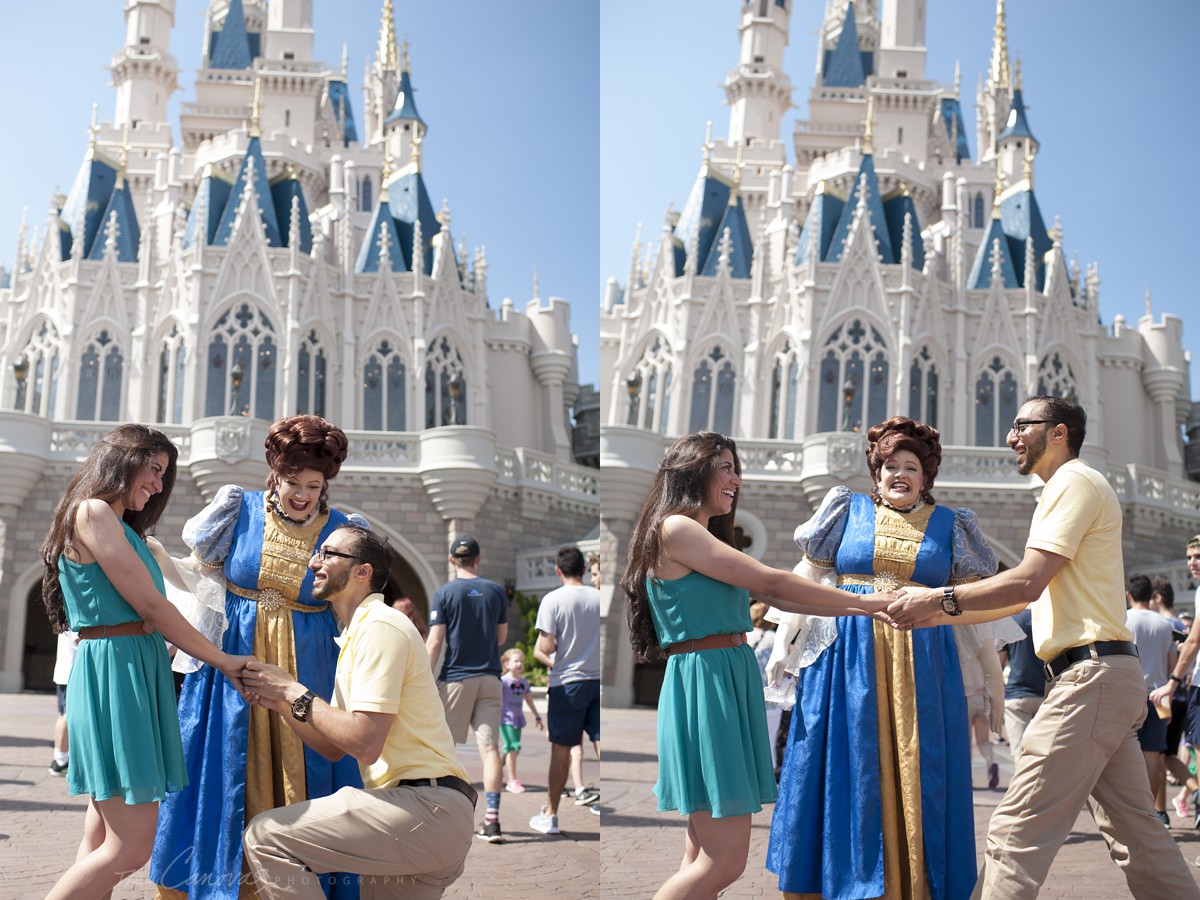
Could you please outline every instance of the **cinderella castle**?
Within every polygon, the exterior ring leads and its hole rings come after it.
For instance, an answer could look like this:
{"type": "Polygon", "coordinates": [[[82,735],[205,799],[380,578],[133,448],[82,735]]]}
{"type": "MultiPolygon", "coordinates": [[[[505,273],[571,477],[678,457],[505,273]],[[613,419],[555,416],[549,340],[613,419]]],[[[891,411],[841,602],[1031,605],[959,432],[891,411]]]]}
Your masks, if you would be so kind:
{"type": "Polygon", "coordinates": [[[558,585],[548,564],[561,541],[595,542],[599,506],[596,472],[572,422],[596,407],[596,392],[579,386],[569,304],[558,298],[489,304],[486,253],[454,242],[449,206],[434,207],[422,170],[422,145],[430,126],[416,107],[408,48],[397,46],[391,0],[384,0],[378,45],[357,104],[345,69],[313,59],[313,0],[210,0],[202,62],[177,124],[167,118],[180,69],[170,51],[176,0],[125,0],[125,41],[111,61],[116,110],[111,121],[93,121],[70,192],[55,197],[43,238],[33,242],[23,227],[14,270],[0,294],[0,628],[0,691],[47,684],[55,648],[40,607],[40,542],[55,504],[82,457],[116,421],[156,422],[180,447],[180,469],[170,509],[157,531],[170,550],[182,556],[181,527],[225,482],[257,487],[264,482],[263,439],[272,420],[299,412],[326,416],[348,430],[351,454],[331,489],[331,501],[343,511],[360,513],[390,537],[400,556],[389,587],[423,607],[445,573],[449,536],[465,530],[480,538],[485,575],[521,591],[558,585]]]}
{"type": "Polygon", "coordinates": [[[783,61],[794,0],[744,0],[740,4],[740,55],[723,83],[730,114],[726,136],[707,139],[694,185],[680,212],[669,212],[656,246],[637,244],[623,285],[610,278],[601,315],[601,369],[612,379],[603,386],[601,448],[606,704],[654,702],[656,671],[632,663],[621,596],[613,592],[629,533],[663,449],[677,435],[706,428],[737,438],[745,479],[736,523],[743,550],[770,564],[789,569],[797,560],[791,534],[835,483],[867,490],[863,433],[871,424],[900,413],[938,426],[946,446],[936,489],[939,502],[972,507],[1005,565],[1019,561],[1040,482],[1019,475],[1003,439],[1023,398],[1035,392],[1077,398],[1090,413],[1084,458],[1107,475],[1124,504],[1126,570],[1171,577],[1184,606],[1192,592],[1182,560],[1185,539],[1200,527],[1199,458],[1186,457],[1181,432],[1193,409],[1179,317],[1099,320],[1097,268],[1079,271],[1064,254],[1065,229],[1044,217],[1036,192],[1036,160],[1041,144],[1025,105],[1024,87],[1009,54],[1004,0],[998,0],[990,57],[974,98],[926,73],[925,0],[829,0],[818,39],[815,82],[808,93],[808,120],[795,122],[789,153],[781,125],[794,91],[783,61]]]}

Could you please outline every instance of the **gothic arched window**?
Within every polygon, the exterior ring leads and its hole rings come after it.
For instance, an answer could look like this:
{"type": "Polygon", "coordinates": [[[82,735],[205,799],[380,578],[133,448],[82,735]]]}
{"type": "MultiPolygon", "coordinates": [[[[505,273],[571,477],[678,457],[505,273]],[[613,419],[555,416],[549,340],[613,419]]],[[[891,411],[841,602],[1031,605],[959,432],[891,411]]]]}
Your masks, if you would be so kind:
{"type": "Polygon", "coordinates": [[[858,318],[845,325],[838,326],[826,343],[819,370],[818,431],[863,431],[864,413],[871,422],[880,422],[886,418],[889,365],[886,344],[882,336],[874,326],[867,326],[858,318]]]}
{"type": "Polygon", "coordinates": [[[324,350],[317,333],[313,330],[301,340],[298,355],[296,408],[298,412],[311,414],[324,417],[326,408],[327,360],[324,350]]]}
{"type": "Polygon", "coordinates": [[[450,425],[467,425],[467,386],[462,359],[459,353],[450,343],[445,336],[433,344],[427,356],[425,375],[426,405],[426,428],[450,425]]]}
{"type": "Polygon", "coordinates": [[[928,346],[923,346],[915,356],[910,369],[909,402],[909,417],[937,428],[938,419],[939,375],[936,362],[932,359],[928,346]]]}
{"type": "Polygon", "coordinates": [[[368,430],[404,431],[407,427],[406,413],[407,369],[397,346],[385,339],[380,342],[376,348],[368,357],[363,369],[363,427],[368,430]]]}
{"type": "Polygon", "coordinates": [[[1044,357],[1039,365],[1037,380],[1037,394],[1076,401],[1077,397],[1075,377],[1069,363],[1063,360],[1060,353],[1056,351],[1051,355],[1044,357]]]}
{"type": "Polygon", "coordinates": [[[984,212],[984,199],[982,193],[977,193],[974,198],[973,203],[973,227],[978,228],[983,228],[985,223],[984,212]]]}
{"type": "Polygon", "coordinates": [[[977,446],[996,446],[1004,443],[1011,423],[1016,417],[1019,406],[1019,383],[1014,373],[1004,360],[997,354],[978,376],[975,388],[975,442],[977,446]]]}
{"type": "Polygon", "coordinates": [[[60,345],[57,330],[48,320],[43,320],[24,350],[14,362],[14,375],[16,382],[14,409],[49,418],[55,418],[57,383],[60,361],[60,345]]]}
{"type": "Polygon", "coordinates": [[[719,346],[714,346],[705,358],[701,359],[693,373],[693,389],[689,431],[709,430],[728,435],[732,432],[734,403],[736,388],[736,374],[732,362],[719,346]]]}
{"type": "Polygon", "coordinates": [[[179,424],[183,422],[183,401],[185,381],[186,344],[177,326],[173,325],[170,333],[164,337],[161,347],[159,362],[159,387],[156,422],[164,423],[169,422],[179,424]]]}
{"type": "Polygon", "coordinates": [[[796,435],[795,424],[797,396],[799,384],[799,365],[796,353],[790,342],[785,342],[783,347],[775,356],[772,370],[771,401],[768,438],[794,440],[796,435]]]}
{"type": "Polygon", "coordinates": [[[627,425],[652,430],[665,435],[668,427],[670,394],[672,379],[671,360],[667,349],[660,337],[656,337],[630,375],[626,380],[625,385],[629,398],[627,425]]]}
{"type": "Polygon", "coordinates": [[[210,337],[207,355],[208,368],[205,416],[244,415],[273,421],[275,417],[275,394],[277,347],[273,325],[264,313],[243,302],[239,307],[226,311],[216,323],[210,337]]]}
{"type": "Polygon", "coordinates": [[[123,375],[123,355],[108,330],[102,330],[95,338],[86,344],[80,358],[80,366],[77,399],[76,418],[85,421],[99,420],[106,421],[117,421],[120,417],[120,405],[123,375]]]}
{"type": "Polygon", "coordinates": [[[372,203],[373,199],[372,194],[372,182],[369,176],[364,176],[361,183],[360,211],[371,211],[373,207],[372,203]]]}

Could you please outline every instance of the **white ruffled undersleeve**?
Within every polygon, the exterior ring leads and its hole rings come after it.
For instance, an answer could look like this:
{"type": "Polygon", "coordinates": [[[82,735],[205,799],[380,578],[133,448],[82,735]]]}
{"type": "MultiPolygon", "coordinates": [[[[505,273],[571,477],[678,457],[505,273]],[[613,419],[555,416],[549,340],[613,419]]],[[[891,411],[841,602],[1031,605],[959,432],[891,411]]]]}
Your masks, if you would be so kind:
{"type": "MultiPolygon", "coordinates": [[[[204,566],[194,555],[183,559],[174,559],[175,565],[189,590],[183,591],[166,582],[166,597],[193,627],[212,643],[220,648],[227,625],[226,606],[226,583],[222,567],[204,566]]],[[[178,648],[171,665],[174,671],[186,674],[197,670],[204,664],[178,648]]]]}

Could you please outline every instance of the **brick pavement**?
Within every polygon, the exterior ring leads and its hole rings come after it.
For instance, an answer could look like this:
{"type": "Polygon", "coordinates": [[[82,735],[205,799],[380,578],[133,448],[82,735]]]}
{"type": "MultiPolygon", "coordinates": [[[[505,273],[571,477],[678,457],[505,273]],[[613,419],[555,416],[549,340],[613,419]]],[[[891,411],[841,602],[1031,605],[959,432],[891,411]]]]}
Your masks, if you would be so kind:
{"type": "MultiPolygon", "coordinates": [[[[603,791],[607,812],[601,849],[601,877],[604,897],[645,898],[677,868],[682,851],[685,819],[674,813],[658,813],[653,787],[656,776],[655,715],[652,710],[604,710],[605,747],[603,791]]],[[[1091,900],[1126,900],[1130,895],[1124,878],[1108,856],[1106,846],[1088,812],[1083,812],[1055,861],[1041,895],[1048,900],[1079,897],[1091,900]]],[[[753,816],[750,858],[743,879],[722,894],[722,898],[779,898],[774,876],[763,868],[772,806],[753,816]]],[[[973,793],[978,850],[982,851],[988,820],[1002,793],[978,789],[973,793]]],[[[1172,833],[1189,863],[1200,853],[1200,832],[1193,829],[1190,821],[1174,820],[1172,833]]],[[[1011,763],[1005,748],[996,748],[1003,786],[1011,773],[1011,763]]],[[[987,784],[982,760],[974,758],[974,782],[977,788],[987,784]]],[[[1200,868],[1193,867],[1193,873],[1200,885],[1200,868]]]]}
{"type": "MultiPolygon", "coordinates": [[[[28,900],[44,896],[73,858],[79,842],[86,798],[68,797],[64,780],[48,774],[55,707],[53,694],[0,694],[0,900],[28,900]]],[[[463,876],[443,895],[447,898],[495,898],[531,900],[554,898],[597,898],[602,896],[598,883],[601,818],[565,797],[558,812],[563,836],[543,836],[528,829],[528,820],[545,802],[545,783],[549,752],[543,733],[528,729],[519,772],[529,790],[522,795],[503,794],[500,816],[507,840],[503,846],[474,841],[463,876]]],[[[113,894],[114,900],[149,900],[155,896],[143,870],[121,884],[113,894]]],[[[474,745],[459,747],[460,756],[478,788],[482,771],[474,745]]],[[[585,754],[585,781],[599,784],[599,767],[585,754]]]]}

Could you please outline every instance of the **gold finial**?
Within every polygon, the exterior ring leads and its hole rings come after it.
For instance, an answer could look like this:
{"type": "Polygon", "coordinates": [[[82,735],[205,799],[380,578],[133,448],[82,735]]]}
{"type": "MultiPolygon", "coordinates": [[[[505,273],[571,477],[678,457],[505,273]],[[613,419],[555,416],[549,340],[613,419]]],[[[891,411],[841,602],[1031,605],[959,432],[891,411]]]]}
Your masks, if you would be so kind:
{"type": "Polygon", "coordinates": [[[129,138],[130,126],[127,122],[124,128],[122,142],[119,155],[119,173],[121,177],[125,176],[128,161],[129,149],[129,138]]]}
{"type": "Polygon", "coordinates": [[[250,136],[255,137],[260,136],[261,96],[261,80],[257,77],[254,78],[254,90],[252,102],[250,129],[250,136]]]}
{"type": "Polygon", "coordinates": [[[736,156],[733,175],[733,184],[729,195],[728,206],[736,206],[739,198],[744,164],[743,159],[743,145],[739,140],[736,156]]]}
{"type": "Polygon", "coordinates": [[[98,105],[93,102],[91,120],[88,130],[89,134],[89,140],[88,149],[91,154],[96,150],[97,136],[99,129],[97,118],[98,114],[98,105]]]}
{"type": "Polygon", "coordinates": [[[997,0],[996,22],[994,28],[994,41],[991,64],[990,80],[992,87],[1009,87],[1011,83],[1006,36],[1005,0],[997,0]]]}
{"type": "Polygon", "coordinates": [[[385,141],[384,149],[381,184],[385,190],[392,173],[393,158],[391,154],[390,146],[385,141]]]}
{"type": "Polygon", "coordinates": [[[1033,186],[1033,165],[1034,157],[1032,141],[1026,141],[1023,159],[1023,177],[1028,182],[1029,188],[1032,192],[1033,186]]]}
{"type": "Polygon", "coordinates": [[[705,140],[702,146],[702,165],[706,176],[711,162],[711,155],[714,145],[712,141],[712,120],[706,122],[705,140]]]}
{"type": "Polygon", "coordinates": [[[348,62],[349,58],[348,51],[348,43],[344,42],[343,44],[342,63],[342,80],[345,82],[348,78],[348,62]]]}
{"type": "Polygon", "coordinates": [[[418,123],[413,129],[411,140],[411,160],[415,171],[420,173],[420,160],[421,146],[423,142],[423,130],[418,123]]]}
{"type": "Polygon", "coordinates": [[[867,101],[867,107],[862,144],[862,151],[864,155],[873,154],[873,127],[874,105],[874,96],[869,93],[867,101]]]}
{"type": "Polygon", "coordinates": [[[384,0],[380,32],[377,51],[377,64],[384,71],[398,71],[398,66],[394,20],[394,13],[392,0],[384,0]]]}
{"type": "Polygon", "coordinates": [[[402,47],[402,71],[406,72],[410,72],[410,59],[409,52],[410,44],[406,33],[405,34],[402,47]]]}
{"type": "Polygon", "coordinates": [[[955,64],[954,87],[954,93],[955,97],[960,97],[961,83],[961,66],[960,61],[956,60],[955,64]]]}
{"type": "Polygon", "coordinates": [[[1023,90],[1022,67],[1022,63],[1020,57],[1017,57],[1014,63],[1014,70],[1015,90],[1023,90]]]}
{"type": "Polygon", "coordinates": [[[1000,205],[1001,197],[1004,187],[1004,175],[999,163],[998,158],[995,169],[994,194],[992,216],[993,220],[1001,218],[1001,209],[1000,205]]]}

